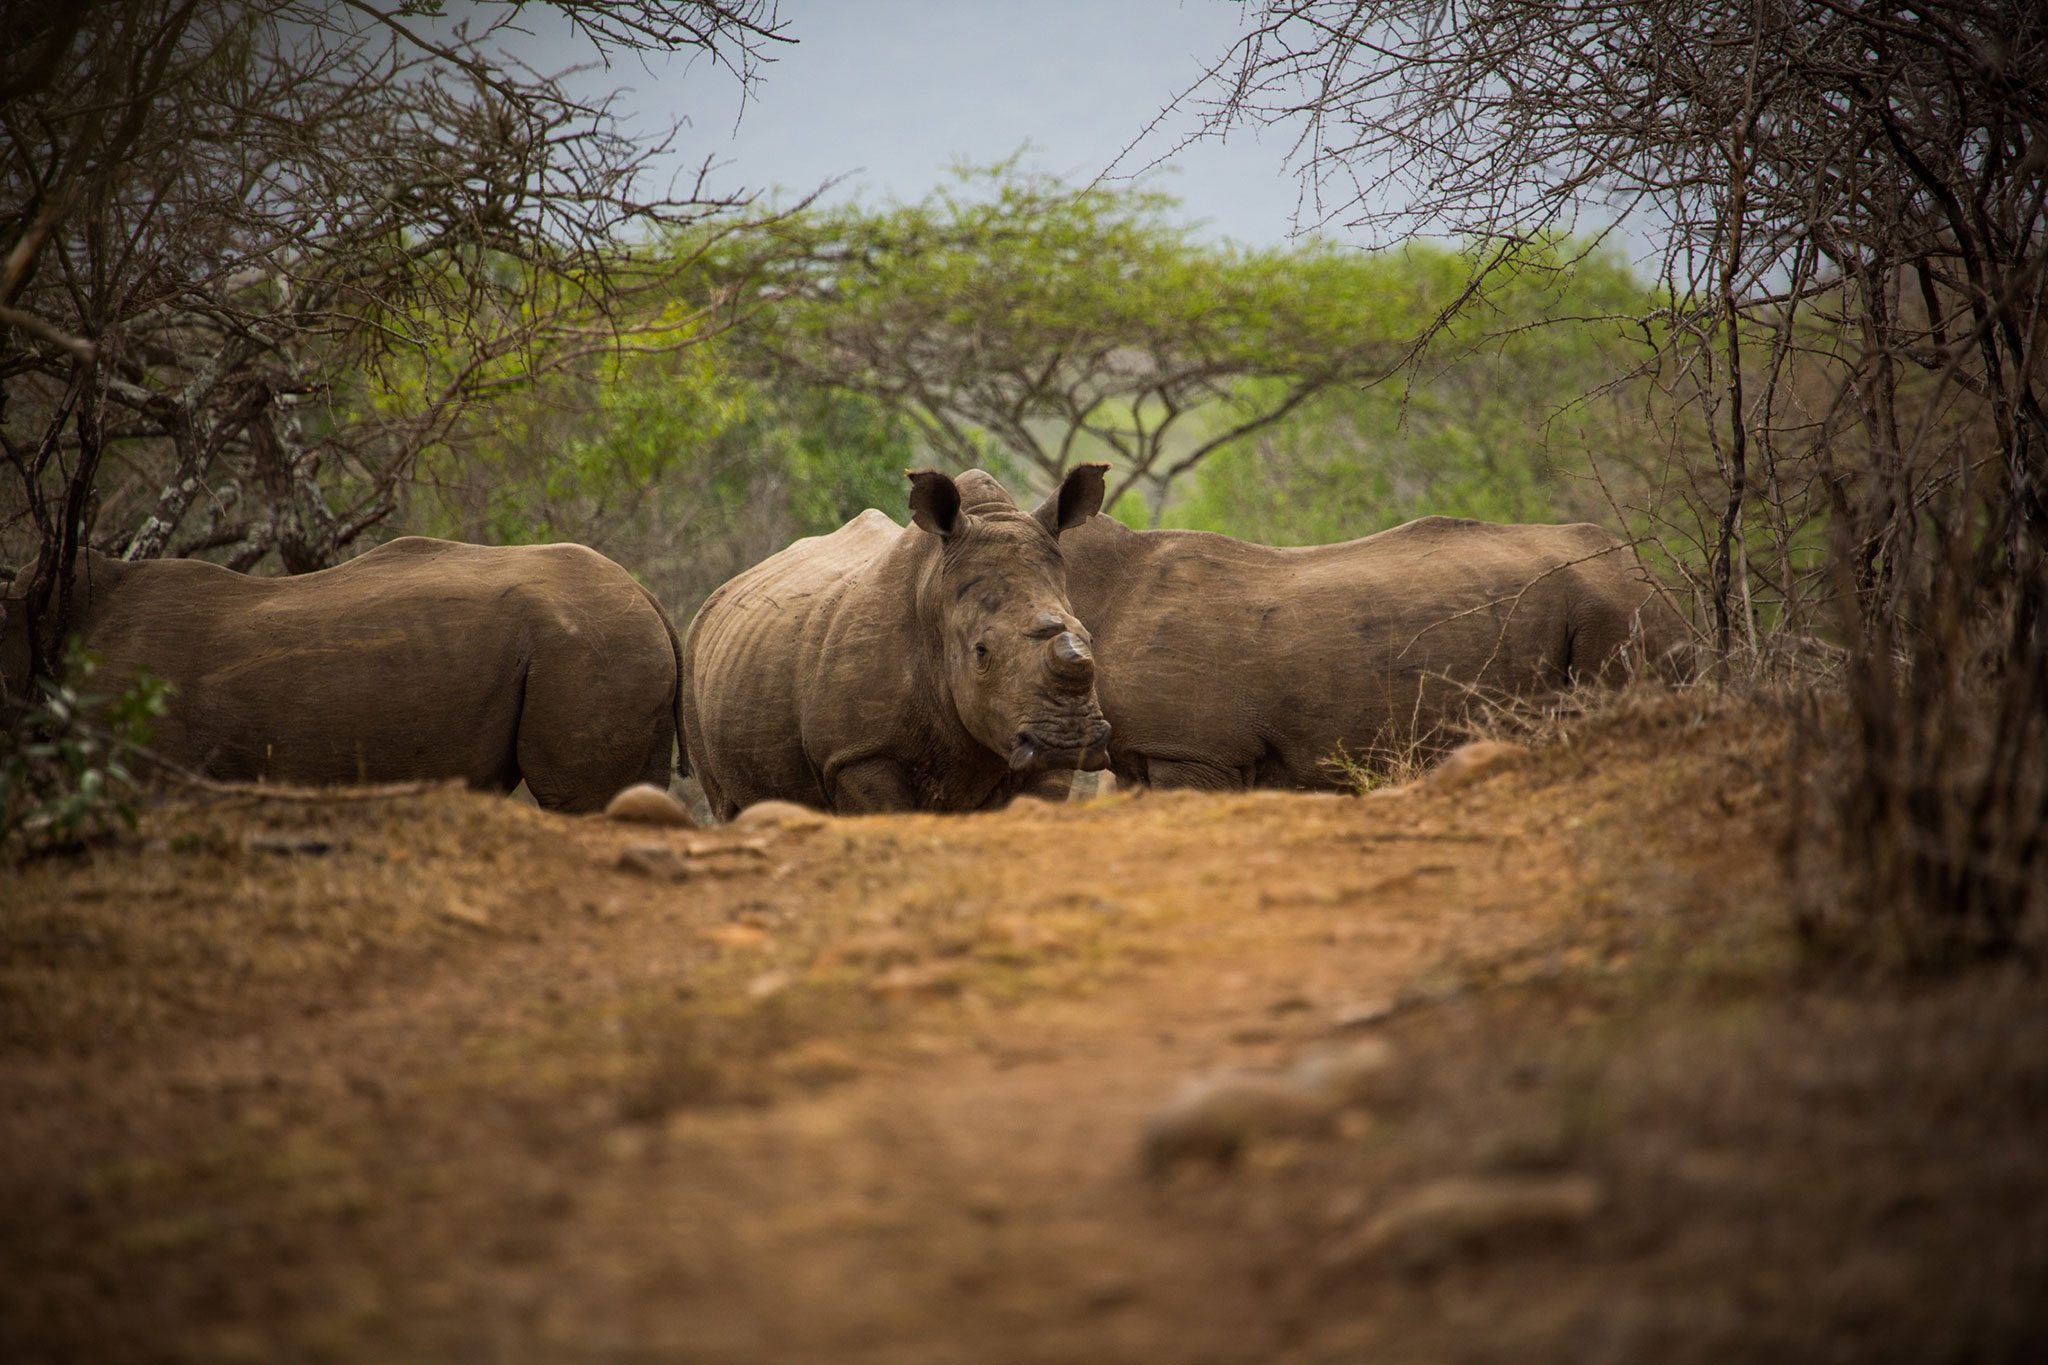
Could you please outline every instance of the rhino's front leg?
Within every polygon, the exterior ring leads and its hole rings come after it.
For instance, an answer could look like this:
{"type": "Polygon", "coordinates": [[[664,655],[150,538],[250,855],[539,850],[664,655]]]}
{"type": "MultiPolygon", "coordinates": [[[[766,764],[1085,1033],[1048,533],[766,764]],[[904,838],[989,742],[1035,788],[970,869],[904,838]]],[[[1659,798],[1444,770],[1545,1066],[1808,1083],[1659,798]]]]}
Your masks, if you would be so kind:
{"type": "Polygon", "coordinates": [[[847,764],[836,771],[829,781],[829,795],[834,813],[845,815],[904,812],[918,809],[916,791],[903,766],[891,760],[876,758],[847,764]]]}

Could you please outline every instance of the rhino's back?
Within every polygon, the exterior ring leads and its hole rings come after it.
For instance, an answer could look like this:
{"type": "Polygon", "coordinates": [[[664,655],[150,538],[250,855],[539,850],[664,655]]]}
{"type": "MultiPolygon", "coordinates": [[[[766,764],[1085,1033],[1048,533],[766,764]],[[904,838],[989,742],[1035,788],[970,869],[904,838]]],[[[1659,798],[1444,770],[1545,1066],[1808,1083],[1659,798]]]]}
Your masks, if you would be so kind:
{"type": "Polygon", "coordinates": [[[158,742],[174,755],[223,777],[308,781],[391,780],[419,776],[458,776],[480,785],[512,785],[521,715],[546,702],[554,728],[583,732],[548,737],[564,750],[640,745],[674,712],[676,654],[660,610],[621,567],[582,546],[483,547],[408,536],[327,571],[281,578],[256,578],[189,560],[95,564],[83,633],[118,675],[147,670],[178,688],[158,742]]]}
{"type": "Polygon", "coordinates": [[[685,736],[691,766],[722,815],[769,797],[827,804],[817,772],[804,751],[805,708],[818,704],[819,662],[849,603],[887,569],[889,555],[905,531],[879,510],[869,509],[833,533],[802,539],[727,582],[708,598],[691,624],[685,643],[685,736]]]}
{"type": "Polygon", "coordinates": [[[1673,680],[1690,674],[1690,631],[1627,542],[1599,524],[1496,524],[1432,516],[1351,544],[1380,553],[1379,569],[1396,583],[1409,582],[1411,611],[1427,622],[1469,612],[1469,620],[1447,656],[1454,664],[1482,647],[1489,658],[1530,659],[1542,655],[1545,667],[1531,676],[1510,676],[1504,681],[1520,686],[1549,680],[1547,670],[1564,669],[1576,678],[1619,678],[1625,667],[1642,667],[1673,680]],[[1471,609],[1481,601],[1491,604],[1483,613],[1471,609]]]}

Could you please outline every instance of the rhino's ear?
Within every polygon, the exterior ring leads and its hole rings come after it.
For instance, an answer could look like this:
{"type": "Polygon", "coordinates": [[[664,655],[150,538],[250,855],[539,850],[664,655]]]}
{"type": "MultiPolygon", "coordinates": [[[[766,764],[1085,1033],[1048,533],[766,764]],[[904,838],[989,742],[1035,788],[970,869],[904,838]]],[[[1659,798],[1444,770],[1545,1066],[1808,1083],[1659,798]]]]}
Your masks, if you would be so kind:
{"type": "Polygon", "coordinates": [[[1070,469],[1059,487],[1032,514],[1054,536],[1080,525],[1100,510],[1105,494],[1105,476],[1110,466],[1104,463],[1085,463],[1070,469]]]}
{"type": "Polygon", "coordinates": [[[939,471],[926,469],[905,472],[911,483],[909,504],[914,524],[926,531],[942,538],[951,537],[959,528],[962,520],[960,494],[952,478],[939,471]]]}

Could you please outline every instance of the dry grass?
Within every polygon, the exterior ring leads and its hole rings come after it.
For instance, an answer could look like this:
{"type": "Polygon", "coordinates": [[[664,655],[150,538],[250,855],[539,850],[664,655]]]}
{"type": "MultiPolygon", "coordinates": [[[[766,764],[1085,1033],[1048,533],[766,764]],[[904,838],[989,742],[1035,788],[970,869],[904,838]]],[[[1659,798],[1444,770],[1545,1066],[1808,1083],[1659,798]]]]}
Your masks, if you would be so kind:
{"type": "Polygon", "coordinates": [[[1322,766],[1333,774],[1342,787],[1354,795],[1365,795],[1377,790],[1399,786],[1423,776],[1442,752],[1442,747],[1421,739],[1412,739],[1404,744],[1389,746],[1354,755],[1340,744],[1336,752],[1320,761],[1322,766]]]}

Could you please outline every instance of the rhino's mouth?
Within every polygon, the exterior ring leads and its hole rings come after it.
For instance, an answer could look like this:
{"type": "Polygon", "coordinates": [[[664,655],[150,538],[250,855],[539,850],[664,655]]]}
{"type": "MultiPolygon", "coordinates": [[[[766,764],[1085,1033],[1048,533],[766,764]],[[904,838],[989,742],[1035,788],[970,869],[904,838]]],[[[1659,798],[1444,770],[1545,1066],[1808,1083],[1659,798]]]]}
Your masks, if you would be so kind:
{"type": "Polygon", "coordinates": [[[1079,742],[1047,739],[1028,730],[1020,730],[1008,761],[1011,770],[1017,772],[1064,770],[1098,771],[1109,767],[1108,744],[1111,729],[1106,722],[1097,722],[1085,741],[1079,742]]]}

